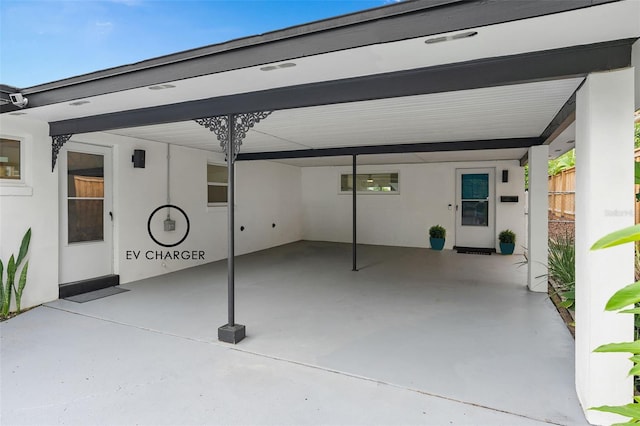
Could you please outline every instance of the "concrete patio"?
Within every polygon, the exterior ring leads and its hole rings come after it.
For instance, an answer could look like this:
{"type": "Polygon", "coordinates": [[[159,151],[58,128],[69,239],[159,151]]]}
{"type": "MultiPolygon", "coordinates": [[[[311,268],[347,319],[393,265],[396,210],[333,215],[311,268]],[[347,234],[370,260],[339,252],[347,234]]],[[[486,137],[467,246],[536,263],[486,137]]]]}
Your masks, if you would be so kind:
{"type": "Polygon", "coordinates": [[[236,262],[236,319],[247,326],[247,338],[235,347],[216,341],[217,327],[226,322],[226,263],[222,261],[121,286],[132,291],[85,303],[58,300],[37,308],[1,324],[1,424],[467,424],[471,425],[586,424],[574,390],[574,341],[547,296],[526,290],[525,268],[516,266],[521,257],[472,255],[399,247],[359,246],[359,272],[351,272],[350,246],[346,244],[303,241],[239,257],[236,262]]]}

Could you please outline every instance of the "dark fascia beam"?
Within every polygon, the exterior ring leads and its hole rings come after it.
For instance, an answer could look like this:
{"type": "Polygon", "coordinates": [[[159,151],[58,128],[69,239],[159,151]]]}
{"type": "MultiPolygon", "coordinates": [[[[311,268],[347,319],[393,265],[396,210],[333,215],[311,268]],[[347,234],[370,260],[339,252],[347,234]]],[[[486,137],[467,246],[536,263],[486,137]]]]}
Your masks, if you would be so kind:
{"type": "MultiPolygon", "coordinates": [[[[570,125],[575,121],[576,101],[577,92],[582,85],[581,85],[564,104],[545,129],[540,136],[541,139],[545,145],[549,145],[570,125]]],[[[528,163],[528,153],[526,153],[520,160],[520,165],[523,166],[528,163]]]]}
{"type": "Polygon", "coordinates": [[[428,152],[463,151],[477,150],[500,149],[526,148],[540,144],[544,141],[537,137],[527,138],[499,139],[464,141],[445,142],[375,145],[330,148],[251,153],[240,153],[237,158],[238,161],[263,160],[269,160],[322,157],[345,156],[375,154],[413,153],[428,152]]]}
{"type": "Polygon", "coordinates": [[[635,38],[616,41],[485,59],[397,72],[286,87],[199,100],[59,121],[50,123],[50,135],[74,134],[184,121],[219,115],[278,110],[436,93],[585,76],[590,72],[611,70],[631,66],[631,46],[635,38]]]}
{"type": "Polygon", "coordinates": [[[524,167],[528,162],[528,152],[526,152],[523,157],[519,160],[521,168],[522,167],[524,167]]]}
{"type": "Polygon", "coordinates": [[[27,88],[24,93],[30,95],[30,106],[35,107],[64,102],[206,75],[343,50],[473,28],[564,12],[620,0],[564,0],[542,1],[482,0],[414,0],[395,4],[254,36],[181,52],[54,82],[27,88]]]}
{"type": "Polygon", "coordinates": [[[575,119],[576,103],[576,99],[577,89],[570,98],[564,104],[540,136],[544,140],[544,144],[550,145],[575,119]]]}

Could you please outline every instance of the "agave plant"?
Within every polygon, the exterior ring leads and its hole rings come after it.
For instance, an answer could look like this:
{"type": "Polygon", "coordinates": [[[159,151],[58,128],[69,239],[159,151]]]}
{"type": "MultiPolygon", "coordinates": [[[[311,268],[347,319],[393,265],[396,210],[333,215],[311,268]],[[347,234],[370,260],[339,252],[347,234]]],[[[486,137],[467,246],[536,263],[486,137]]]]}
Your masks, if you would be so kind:
{"type": "Polygon", "coordinates": [[[3,281],[4,265],[0,259],[0,317],[6,317],[9,313],[10,309],[12,292],[15,292],[16,311],[21,312],[21,298],[26,284],[29,262],[26,261],[18,279],[17,286],[15,280],[16,274],[19,267],[26,256],[28,251],[31,237],[31,228],[29,228],[23,237],[17,259],[17,261],[12,253],[9,259],[6,270],[7,274],[6,281],[3,281]]]}

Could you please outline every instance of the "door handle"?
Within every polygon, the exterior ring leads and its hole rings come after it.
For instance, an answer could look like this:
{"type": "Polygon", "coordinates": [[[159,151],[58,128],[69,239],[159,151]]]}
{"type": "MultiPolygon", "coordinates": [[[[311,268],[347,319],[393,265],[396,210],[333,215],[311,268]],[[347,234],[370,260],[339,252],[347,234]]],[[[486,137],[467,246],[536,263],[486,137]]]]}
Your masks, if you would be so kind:
{"type": "Polygon", "coordinates": [[[110,210],[109,215],[112,222],[113,220],[113,214],[110,210]]]}

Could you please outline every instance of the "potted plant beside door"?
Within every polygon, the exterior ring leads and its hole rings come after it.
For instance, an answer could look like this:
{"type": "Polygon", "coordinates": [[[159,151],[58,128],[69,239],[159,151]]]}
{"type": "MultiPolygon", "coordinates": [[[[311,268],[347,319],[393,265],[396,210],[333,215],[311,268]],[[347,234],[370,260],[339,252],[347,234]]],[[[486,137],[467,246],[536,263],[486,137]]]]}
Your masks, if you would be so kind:
{"type": "Polygon", "coordinates": [[[516,236],[514,232],[508,229],[507,230],[501,231],[498,237],[500,244],[500,250],[503,255],[510,255],[514,252],[516,236]]]}
{"type": "Polygon", "coordinates": [[[439,225],[434,225],[429,230],[429,237],[431,248],[434,250],[442,250],[444,246],[445,242],[446,234],[446,229],[439,225]]]}

